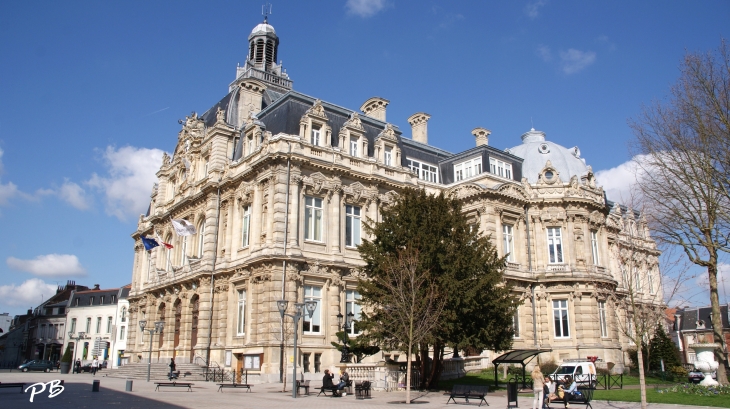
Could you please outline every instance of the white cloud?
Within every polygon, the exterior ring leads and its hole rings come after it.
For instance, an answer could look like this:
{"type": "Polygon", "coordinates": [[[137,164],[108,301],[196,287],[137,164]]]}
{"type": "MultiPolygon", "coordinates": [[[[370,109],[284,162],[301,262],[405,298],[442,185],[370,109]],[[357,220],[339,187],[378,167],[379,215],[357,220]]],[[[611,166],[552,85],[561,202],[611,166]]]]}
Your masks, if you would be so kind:
{"type": "Polygon", "coordinates": [[[86,184],[102,191],[105,196],[107,214],[115,216],[123,221],[129,217],[136,217],[140,214],[145,212],[148,206],[153,185],[157,180],[156,173],[159,169],[164,151],[156,149],[139,148],[128,146],[119,149],[109,146],[103,154],[108,170],[108,176],[99,176],[95,172],[86,184]]]}
{"type": "Polygon", "coordinates": [[[615,51],[617,47],[615,43],[611,42],[608,36],[604,35],[597,37],[596,41],[601,44],[605,45],[608,49],[610,51],[615,51]]]}
{"type": "Polygon", "coordinates": [[[370,17],[376,14],[386,6],[386,0],[347,0],[345,7],[348,14],[357,15],[364,18],[370,17]]]}
{"type": "MultiPolygon", "coordinates": [[[[10,182],[3,184],[1,178],[0,181],[0,205],[6,205],[10,199],[20,194],[18,190],[16,185],[10,182]]],[[[4,151],[0,148],[0,178],[3,174],[3,169],[2,158],[4,151]]]]}
{"type": "Polygon", "coordinates": [[[534,19],[538,17],[540,8],[547,4],[547,0],[539,0],[537,1],[531,2],[526,5],[524,9],[525,13],[530,19],[534,19]]]}
{"type": "Polygon", "coordinates": [[[39,304],[43,300],[47,299],[51,296],[56,294],[57,285],[45,283],[42,279],[32,278],[19,285],[10,284],[10,285],[0,285],[0,304],[8,306],[25,306],[32,307],[39,304]]]}
{"type": "Polygon", "coordinates": [[[560,52],[560,55],[563,72],[570,74],[577,73],[595,62],[596,58],[596,53],[591,51],[582,51],[574,49],[568,49],[570,50],[560,52]]]}
{"type": "Polygon", "coordinates": [[[10,257],[6,260],[6,264],[11,268],[15,270],[27,272],[37,276],[46,277],[56,277],[85,276],[86,272],[75,255],[59,254],[49,254],[47,255],[41,255],[31,260],[24,260],[10,257]]]}
{"type": "Polygon", "coordinates": [[[83,188],[79,185],[66,179],[63,184],[58,190],[57,193],[60,198],[68,203],[75,208],[81,210],[87,210],[90,206],[90,199],[83,188]]]}
{"type": "Polygon", "coordinates": [[[543,61],[548,62],[552,60],[552,55],[550,47],[549,47],[545,45],[540,45],[537,49],[537,54],[543,61]]]}
{"type": "Polygon", "coordinates": [[[600,170],[595,173],[597,183],[603,187],[609,200],[616,202],[623,203],[629,202],[632,196],[632,190],[636,184],[637,158],[633,158],[628,161],[624,162],[613,168],[605,170],[600,170]]]}

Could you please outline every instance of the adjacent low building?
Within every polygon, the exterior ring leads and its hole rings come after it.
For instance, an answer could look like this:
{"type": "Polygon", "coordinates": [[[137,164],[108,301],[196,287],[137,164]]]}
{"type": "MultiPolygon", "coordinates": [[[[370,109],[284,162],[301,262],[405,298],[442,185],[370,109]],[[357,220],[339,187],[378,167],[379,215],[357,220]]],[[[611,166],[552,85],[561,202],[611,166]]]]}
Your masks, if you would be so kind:
{"type": "MultiPolygon", "coordinates": [[[[689,307],[678,309],[674,312],[674,339],[678,346],[681,354],[683,363],[691,364],[695,362],[696,358],[696,354],[694,350],[688,346],[693,344],[706,343],[714,343],[714,337],[711,316],[712,310],[710,306],[704,307],[689,307]]],[[[730,345],[730,304],[721,305],[722,322],[723,328],[722,332],[725,339],[725,345],[730,345]]]]}
{"type": "Polygon", "coordinates": [[[118,302],[120,294],[125,292],[120,288],[106,289],[100,289],[98,283],[90,290],[74,291],[67,303],[67,332],[74,333],[70,338],[67,333],[64,349],[70,345],[74,358],[80,359],[82,363],[90,361],[96,356],[101,361],[109,361],[115,339],[115,324],[118,313],[118,302]],[[76,338],[81,335],[85,337],[77,341],[71,338],[76,338]]]}

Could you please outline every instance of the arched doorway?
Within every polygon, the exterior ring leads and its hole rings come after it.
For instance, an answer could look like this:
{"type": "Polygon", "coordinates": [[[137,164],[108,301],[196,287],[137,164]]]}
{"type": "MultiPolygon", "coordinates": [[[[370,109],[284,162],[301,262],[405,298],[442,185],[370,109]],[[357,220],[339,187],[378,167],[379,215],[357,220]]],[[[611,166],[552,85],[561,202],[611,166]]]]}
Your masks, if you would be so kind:
{"type": "MultiPolygon", "coordinates": [[[[158,363],[161,355],[161,350],[163,346],[164,342],[164,325],[163,328],[159,333],[158,344],[158,363]]],[[[165,317],[166,307],[165,303],[163,303],[159,306],[158,313],[159,321],[165,321],[165,317]]]]}
{"type": "Polygon", "coordinates": [[[198,295],[194,295],[191,301],[192,311],[191,339],[190,356],[191,362],[195,362],[195,347],[197,344],[198,337],[197,335],[198,331],[199,303],[199,299],[198,295]]]}
{"type": "Polygon", "coordinates": [[[174,305],[175,309],[174,324],[174,341],[173,358],[176,357],[176,353],[180,342],[180,333],[182,310],[182,304],[179,298],[174,305]]]}

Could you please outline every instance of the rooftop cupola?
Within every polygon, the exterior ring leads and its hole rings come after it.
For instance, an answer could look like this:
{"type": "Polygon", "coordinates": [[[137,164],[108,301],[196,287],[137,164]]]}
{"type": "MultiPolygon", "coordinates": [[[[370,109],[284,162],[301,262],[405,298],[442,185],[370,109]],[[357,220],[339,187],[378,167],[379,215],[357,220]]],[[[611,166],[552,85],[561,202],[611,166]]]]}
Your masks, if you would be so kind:
{"type": "Polygon", "coordinates": [[[273,27],[267,21],[266,17],[264,22],[255,26],[248,38],[249,42],[249,60],[255,68],[266,71],[270,70],[277,60],[277,55],[279,40],[273,27]]]}
{"type": "Polygon", "coordinates": [[[521,136],[523,143],[538,142],[546,141],[545,140],[545,133],[541,131],[537,131],[533,128],[531,128],[531,130],[525,133],[521,136]]]}

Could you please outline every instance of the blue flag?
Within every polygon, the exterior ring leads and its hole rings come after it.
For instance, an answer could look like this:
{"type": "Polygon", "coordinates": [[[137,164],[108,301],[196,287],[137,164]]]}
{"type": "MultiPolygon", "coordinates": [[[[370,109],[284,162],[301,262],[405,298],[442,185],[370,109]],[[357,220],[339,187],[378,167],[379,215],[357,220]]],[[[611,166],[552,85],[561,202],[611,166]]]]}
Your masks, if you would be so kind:
{"type": "Polygon", "coordinates": [[[156,240],[142,236],[141,235],[141,239],[143,243],[146,250],[148,251],[153,249],[154,248],[159,246],[158,242],[156,240]]]}

